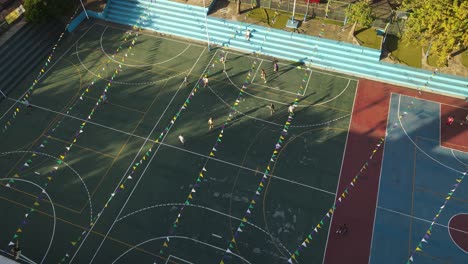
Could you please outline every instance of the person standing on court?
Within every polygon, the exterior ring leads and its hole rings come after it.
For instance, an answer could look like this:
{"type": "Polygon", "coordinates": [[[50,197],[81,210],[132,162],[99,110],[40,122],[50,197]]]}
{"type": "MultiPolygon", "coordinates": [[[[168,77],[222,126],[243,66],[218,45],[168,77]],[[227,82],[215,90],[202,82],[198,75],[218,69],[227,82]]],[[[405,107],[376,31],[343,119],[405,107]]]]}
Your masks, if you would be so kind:
{"type": "Polygon", "coordinates": [[[214,123],[212,117],[210,117],[208,121],[209,129],[210,132],[214,127],[214,123]]]}
{"type": "Polygon", "coordinates": [[[264,69],[262,67],[261,72],[261,79],[265,80],[264,81],[264,83],[267,83],[266,77],[266,73],[264,69]]]}
{"type": "Polygon", "coordinates": [[[184,147],[185,145],[185,140],[183,136],[181,135],[178,136],[179,140],[184,147]]]}
{"type": "Polygon", "coordinates": [[[275,111],[276,111],[275,106],[273,103],[269,103],[271,104],[267,106],[270,110],[271,115],[273,115],[275,111]]]}
{"type": "Polygon", "coordinates": [[[252,31],[248,30],[245,32],[245,37],[247,41],[250,41],[251,36],[251,32],[252,31]]]}
{"type": "Polygon", "coordinates": [[[278,63],[276,60],[273,62],[273,69],[275,73],[278,73],[279,68],[278,63]]]}
{"type": "Polygon", "coordinates": [[[17,260],[20,258],[21,254],[21,248],[19,246],[19,242],[17,239],[16,243],[11,250],[11,252],[13,255],[16,261],[17,260]]]}
{"type": "Polygon", "coordinates": [[[202,80],[205,88],[208,84],[209,80],[208,81],[208,77],[209,76],[205,75],[202,80]]]}

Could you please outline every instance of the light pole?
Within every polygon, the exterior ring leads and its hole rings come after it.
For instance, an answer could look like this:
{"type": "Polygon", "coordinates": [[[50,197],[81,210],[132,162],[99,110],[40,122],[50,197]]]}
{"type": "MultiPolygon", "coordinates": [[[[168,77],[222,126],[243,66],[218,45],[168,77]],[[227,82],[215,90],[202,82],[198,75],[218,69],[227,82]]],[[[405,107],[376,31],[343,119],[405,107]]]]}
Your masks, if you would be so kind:
{"type": "MultiPolygon", "coordinates": [[[[208,51],[210,51],[210,43],[208,29],[207,16],[208,10],[206,10],[205,15],[205,23],[206,35],[207,39],[208,51]]],[[[203,0],[203,4],[204,8],[206,8],[205,1],[206,0],[203,0]]]]}
{"type": "Polygon", "coordinates": [[[286,25],[287,27],[296,29],[298,27],[298,23],[300,22],[294,20],[295,11],[296,5],[296,0],[294,0],[293,7],[293,11],[291,20],[288,20],[287,24],[286,25]]]}
{"type": "Polygon", "coordinates": [[[80,2],[84,11],[85,14],[88,20],[89,20],[89,17],[87,13],[84,5],[82,1],[83,0],[80,0],[80,2]]]}

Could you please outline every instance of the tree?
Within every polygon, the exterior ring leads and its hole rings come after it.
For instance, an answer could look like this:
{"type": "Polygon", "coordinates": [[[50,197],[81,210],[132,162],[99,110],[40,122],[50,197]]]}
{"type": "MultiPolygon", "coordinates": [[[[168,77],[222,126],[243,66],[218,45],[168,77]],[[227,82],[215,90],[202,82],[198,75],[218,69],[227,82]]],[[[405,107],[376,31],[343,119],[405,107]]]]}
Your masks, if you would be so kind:
{"type": "Polygon", "coordinates": [[[237,13],[238,15],[241,14],[241,0],[237,0],[237,13]]]}
{"type": "Polygon", "coordinates": [[[24,7],[26,11],[25,16],[28,21],[39,23],[46,21],[53,17],[58,17],[63,14],[63,12],[70,8],[74,4],[70,1],[58,0],[24,0],[24,7]]]}
{"type": "Polygon", "coordinates": [[[356,3],[350,5],[346,12],[347,20],[352,23],[354,23],[353,28],[353,30],[357,23],[366,28],[370,27],[374,19],[373,15],[372,14],[372,6],[371,8],[372,1],[370,0],[361,0],[356,3]]]}
{"type": "Polygon", "coordinates": [[[454,52],[465,50],[468,46],[468,1],[464,0],[427,0],[423,1],[413,0],[404,0],[400,9],[407,10],[410,14],[404,29],[403,39],[413,44],[418,44],[429,49],[429,51],[432,55],[437,57],[437,62],[438,66],[442,66],[446,64],[448,56],[454,52]]]}

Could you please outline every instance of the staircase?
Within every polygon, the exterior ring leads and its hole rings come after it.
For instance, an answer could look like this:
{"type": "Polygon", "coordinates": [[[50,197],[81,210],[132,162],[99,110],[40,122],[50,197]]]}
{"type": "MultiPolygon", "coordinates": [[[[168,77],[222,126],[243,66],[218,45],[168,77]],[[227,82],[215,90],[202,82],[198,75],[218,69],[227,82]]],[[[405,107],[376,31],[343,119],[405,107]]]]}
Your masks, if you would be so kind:
{"type": "Polygon", "coordinates": [[[424,86],[435,92],[464,97],[468,96],[468,82],[466,78],[438,73],[434,77],[430,71],[399,65],[384,62],[380,62],[380,51],[347,43],[310,36],[212,17],[204,18],[209,9],[201,7],[188,5],[166,0],[109,0],[103,16],[107,20],[121,24],[132,25],[137,23],[139,17],[143,15],[145,21],[142,27],[148,29],[181,37],[206,42],[208,38],[210,43],[247,52],[257,52],[273,57],[302,62],[312,66],[350,74],[362,77],[414,88],[420,88],[424,86]],[[251,31],[251,38],[248,42],[244,36],[247,29],[251,31]]]}
{"type": "Polygon", "coordinates": [[[51,51],[63,28],[59,23],[50,23],[42,25],[34,25],[30,23],[24,26],[14,35],[0,47],[0,89],[6,94],[16,87],[27,75],[34,74],[39,74],[31,71],[38,65],[45,62],[45,58],[51,51]]]}

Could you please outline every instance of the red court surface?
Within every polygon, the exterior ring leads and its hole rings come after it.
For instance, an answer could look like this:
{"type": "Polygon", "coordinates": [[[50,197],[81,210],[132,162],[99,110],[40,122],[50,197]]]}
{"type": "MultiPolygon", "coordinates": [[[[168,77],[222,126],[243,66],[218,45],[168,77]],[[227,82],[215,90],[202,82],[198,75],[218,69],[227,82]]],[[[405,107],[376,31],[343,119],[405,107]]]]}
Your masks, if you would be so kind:
{"type": "MultiPolygon", "coordinates": [[[[391,93],[397,93],[441,103],[444,107],[443,115],[459,115],[459,108],[468,108],[468,103],[460,99],[424,92],[420,94],[415,90],[364,79],[360,79],[354,105],[339,184],[338,193],[342,193],[362,166],[368,159],[380,138],[385,136],[391,93]]],[[[324,262],[328,264],[357,263],[368,263],[370,254],[373,228],[376,208],[382,159],[383,147],[378,152],[371,161],[367,170],[361,178],[359,183],[340,208],[334,212],[328,239],[324,262]],[[346,224],[350,231],[344,236],[338,236],[335,232],[341,224],[346,224]]],[[[453,131],[451,135],[446,134],[445,141],[462,146],[468,146],[468,137],[461,136],[453,131]]]]}
{"type": "Polygon", "coordinates": [[[465,117],[468,117],[468,108],[464,108],[454,107],[449,105],[441,104],[441,146],[465,152],[468,152],[468,144],[466,144],[468,137],[468,122],[465,117]],[[451,126],[447,125],[447,120],[451,115],[455,120],[451,126]]]}
{"type": "Polygon", "coordinates": [[[468,233],[468,214],[459,214],[450,219],[449,226],[453,229],[449,229],[450,236],[457,246],[468,254],[468,241],[466,237],[468,233]]]}

